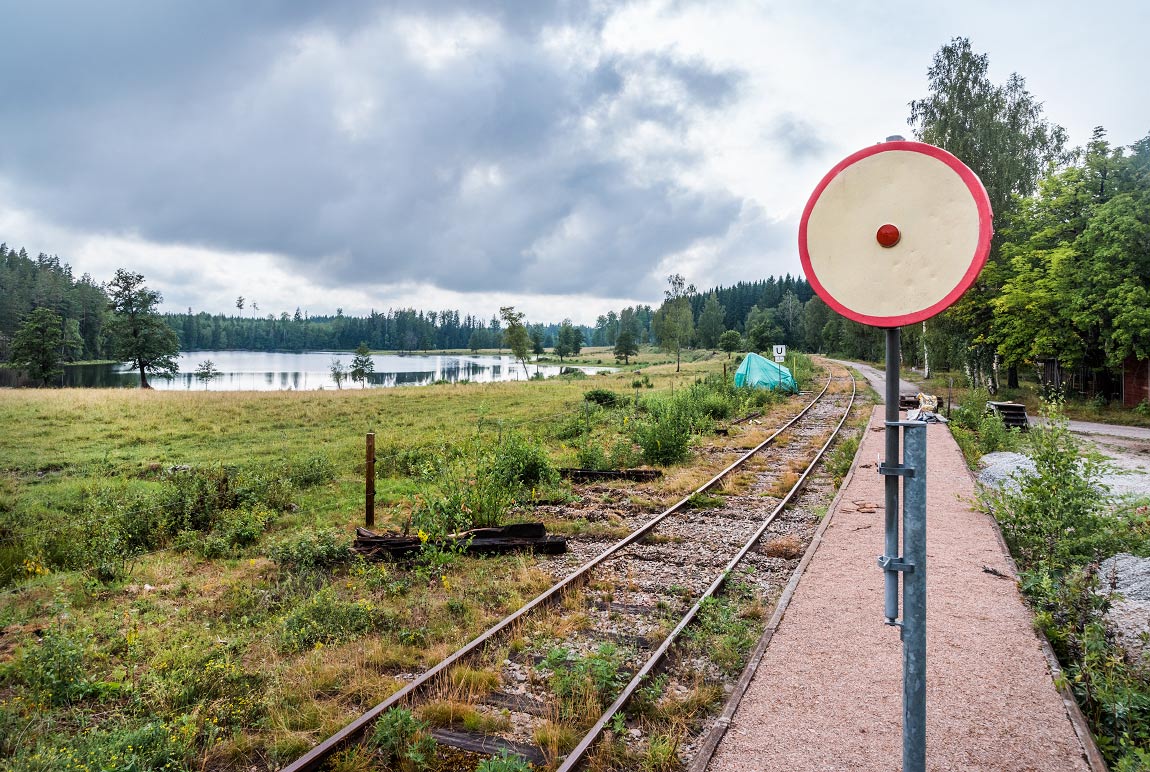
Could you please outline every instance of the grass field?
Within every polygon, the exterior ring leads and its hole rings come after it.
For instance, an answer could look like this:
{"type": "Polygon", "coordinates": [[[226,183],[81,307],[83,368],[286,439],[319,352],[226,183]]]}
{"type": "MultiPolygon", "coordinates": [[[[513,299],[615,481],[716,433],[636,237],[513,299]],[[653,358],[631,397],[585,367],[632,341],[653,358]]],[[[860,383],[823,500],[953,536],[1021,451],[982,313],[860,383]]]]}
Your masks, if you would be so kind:
{"type": "MultiPolygon", "coordinates": [[[[723,373],[727,356],[690,351],[679,374],[666,354],[645,351],[638,364],[620,372],[584,378],[393,389],[261,393],[52,390],[1,390],[0,489],[0,753],[16,770],[267,768],[289,760],[397,687],[397,676],[432,664],[550,584],[528,557],[472,559],[428,548],[409,566],[348,561],[346,547],[354,526],[362,523],[366,432],[377,433],[377,528],[444,527],[454,521],[434,519],[452,506],[475,512],[493,502],[522,508],[531,497],[572,495],[554,478],[553,467],[587,461],[644,460],[643,431],[659,440],[661,431],[703,432],[713,416],[746,406],[724,386],[694,386],[700,380],[723,373]],[[483,487],[491,471],[506,468],[503,448],[516,447],[514,475],[538,468],[539,481],[513,490],[483,487]],[[583,400],[592,389],[613,408],[583,400]]],[[[700,473],[680,463],[667,474],[667,497],[689,488],[700,473]]],[[[590,350],[580,360],[611,362],[610,352],[590,350]]]]}

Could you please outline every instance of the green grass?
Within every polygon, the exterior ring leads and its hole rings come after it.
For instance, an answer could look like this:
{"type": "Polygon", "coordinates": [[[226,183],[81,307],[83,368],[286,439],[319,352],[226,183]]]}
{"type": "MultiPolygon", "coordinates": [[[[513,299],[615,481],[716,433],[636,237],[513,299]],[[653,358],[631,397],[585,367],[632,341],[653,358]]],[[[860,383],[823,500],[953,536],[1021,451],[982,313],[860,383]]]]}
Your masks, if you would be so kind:
{"type": "MultiPolygon", "coordinates": [[[[56,761],[115,767],[132,752],[140,769],[234,769],[284,763],[399,687],[396,676],[430,666],[551,583],[527,556],[477,559],[429,548],[409,565],[352,561],[342,549],[363,519],[365,433],[377,433],[377,529],[427,524],[419,515],[455,501],[477,509],[484,502],[469,490],[470,472],[489,474],[525,502],[553,481],[546,462],[572,466],[588,441],[600,443],[608,460],[633,461],[639,447],[632,440],[639,415],[633,382],[640,380],[640,400],[686,399],[697,381],[722,372],[725,356],[693,351],[678,374],[667,354],[646,351],[638,375],[631,371],[580,379],[393,389],[259,393],[104,390],[0,390],[0,531],[0,752],[15,769],[51,768],[56,761]],[[617,407],[588,410],[583,395],[594,388],[618,394],[617,407]]],[[[681,465],[645,496],[675,500],[712,472],[681,465]]]]}

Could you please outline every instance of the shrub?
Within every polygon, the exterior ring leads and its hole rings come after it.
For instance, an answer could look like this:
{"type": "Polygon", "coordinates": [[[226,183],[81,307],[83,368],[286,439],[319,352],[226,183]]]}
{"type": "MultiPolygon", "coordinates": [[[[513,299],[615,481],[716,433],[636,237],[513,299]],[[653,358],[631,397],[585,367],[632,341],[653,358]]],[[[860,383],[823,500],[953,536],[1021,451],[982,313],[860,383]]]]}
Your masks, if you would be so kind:
{"type": "Polygon", "coordinates": [[[616,406],[622,401],[618,394],[608,389],[600,388],[594,388],[584,393],[584,399],[589,402],[610,408],[616,406]]]}
{"type": "Polygon", "coordinates": [[[301,489],[313,487],[333,481],[336,477],[336,467],[330,457],[324,454],[320,454],[290,461],[285,464],[283,470],[289,482],[294,486],[301,489]]]}
{"type": "Polygon", "coordinates": [[[670,401],[666,403],[654,402],[649,403],[652,408],[650,417],[634,422],[633,438],[642,449],[644,461],[651,464],[667,465],[684,461],[688,458],[693,425],[692,415],[685,405],[677,401],[670,401]]]}
{"type": "Polygon", "coordinates": [[[366,601],[347,602],[336,597],[334,591],[329,587],[322,590],[288,614],[282,621],[279,636],[280,650],[287,652],[297,652],[322,644],[341,643],[353,640],[375,628],[373,605],[366,601]]]}
{"type": "Polygon", "coordinates": [[[495,447],[476,437],[459,460],[444,467],[437,481],[437,490],[416,505],[413,517],[416,526],[430,535],[454,532],[474,527],[487,527],[500,525],[513,504],[539,488],[558,484],[558,471],[542,448],[514,433],[507,433],[495,447]]]}
{"type": "Polygon", "coordinates": [[[273,517],[273,513],[262,505],[257,505],[249,509],[228,510],[220,514],[220,522],[216,530],[229,546],[235,548],[243,548],[257,543],[273,517]]]}
{"type": "Polygon", "coordinates": [[[108,583],[123,580],[128,574],[131,562],[144,551],[143,546],[134,545],[124,527],[124,518],[121,512],[100,512],[90,508],[83,515],[81,520],[82,540],[76,545],[83,551],[76,559],[77,564],[85,566],[99,582],[108,583]]]}
{"type": "Polygon", "coordinates": [[[428,479],[441,472],[446,464],[458,459],[462,452],[458,445],[442,440],[437,442],[413,445],[405,445],[395,444],[378,447],[376,454],[376,476],[404,476],[419,479],[428,479]]]}
{"type": "Polygon", "coordinates": [[[1017,484],[988,494],[987,503],[999,523],[1012,554],[1022,565],[1031,566],[1041,563],[1055,569],[1092,560],[1096,554],[1110,555],[1122,548],[1121,538],[1107,516],[1105,490],[1100,481],[1102,468],[1097,460],[1079,457],[1077,444],[1059,412],[1046,412],[1047,424],[1033,427],[1029,433],[1029,455],[1034,462],[1034,470],[1017,472],[1013,477],[1017,484]]]}
{"type": "Polygon", "coordinates": [[[517,434],[509,433],[497,449],[491,462],[491,471],[504,486],[532,487],[555,484],[559,478],[558,472],[545,451],[540,445],[527,441],[517,434]]]}
{"type": "Polygon", "coordinates": [[[623,438],[615,442],[610,449],[607,468],[614,469],[622,469],[637,466],[642,460],[642,453],[631,440],[623,438]]]}
{"type": "Polygon", "coordinates": [[[577,463],[580,468],[592,470],[607,470],[613,468],[611,461],[608,456],[598,444],[588,442],[577,450],[577,463]]]}
{"type": "Polygon", "coordinates": [[[171,536],[183,530],[211,531],[223,511],[261,506],[276,511],[290,509],[295,487],[293,478],[309,485],[334,477],[334,466],[321,456],[308,461],[292,464],[254,465],[241,468],[218,465],[171,471],[165,478],[166,488],[161,497],[162,506],[167,515],[167,532],[171,536]]]}
{"type": "Polygon", "coordinates": [[[304,534],[293,539],[284,541],[274,545],[268,550],[268,557],[282,568],[292,571],[329,570],[351,560],[352,555],[349,548],[349,543],[330,530],[304,534]]]}

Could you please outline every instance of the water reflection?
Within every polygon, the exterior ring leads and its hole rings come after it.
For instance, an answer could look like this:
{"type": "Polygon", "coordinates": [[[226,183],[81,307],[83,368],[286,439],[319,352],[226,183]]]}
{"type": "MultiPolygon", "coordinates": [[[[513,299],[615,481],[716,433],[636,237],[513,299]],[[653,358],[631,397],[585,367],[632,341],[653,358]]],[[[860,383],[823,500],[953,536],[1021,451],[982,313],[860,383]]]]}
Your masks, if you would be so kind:
{"type": "MultiPolygon", "coordinates": [[[[294,353],[225,351],[194,351],[180,354],[178,375],[170,379],[149,377],[149,383],[157,390],[313,390],[338,388],[331,376],[332,359],[339,359],[346,369],[350,369],[352,354],[326,352],[294,353]],[[198,365],[210,360],[219,375],[206,383],[195,376],[198,365]]],[[[461,381],[484,382],[522,380],[526,377],[520,364],[509,356],[449,355],[381,355],[371,356],[376,369],[368,378],[366,386],[372,388],[424,385],[440,382],[456,383],[461,381]]],[[[139,375],[127,365],[105,364],[101,365],[69,365],[53,385],[96,388],[139,387],[139,375]]],[[[15,371],[0,368],[0,387],[37,385],[15,371]]],[[[556,365],[532,365],[528,366],[531,374],[538,372],[545,378],[557,375],[561,368],[556,365]]],[[[613,369],[608,367],[580,367],[589,373],[613,369]]],[[[360,384],[345,379],[343,389],[360,388],[360,384]]]]}

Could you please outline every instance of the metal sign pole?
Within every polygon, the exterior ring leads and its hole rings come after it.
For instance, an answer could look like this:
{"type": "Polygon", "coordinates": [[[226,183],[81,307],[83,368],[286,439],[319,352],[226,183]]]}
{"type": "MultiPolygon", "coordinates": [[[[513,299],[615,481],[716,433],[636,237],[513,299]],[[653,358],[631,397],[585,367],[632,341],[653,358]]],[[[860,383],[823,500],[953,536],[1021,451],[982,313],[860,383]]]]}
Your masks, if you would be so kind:
{"type": "Polygon", "coordinates": [[[899,421],[900,330],[890,327],[886,331],[885,457],[879,471],[885,476],[885,534],[884,553],[878,560],[884,572],[884,615],[886,624],[899,627],[903,650],[903,772],[925,772],[926,753],[925,744],[926,710],[925,692],[926,640],[926,562],[925,539],[926,517],[926,439],[924,422],[899,421]],[[903,478],[902,527],[902,553],[899,548],[899,477],[903,478]],[[900,573],[903,587],[903,616],[899,623],[898,594],[900,573]],[[899,429],[905,432],[903,463],[899,463],[899,429]]]}
{"type": "Polygon", "coordinates": [[[903,541],[904,557],[908,567],[903,579],[904,620],[902,625],[904,698],[903,713],[903,772],[924,772],[926,764],[926,565],[926,425],[922,422],[904,422],[904,463],[912,472],[904,481],[903,541]]]}

